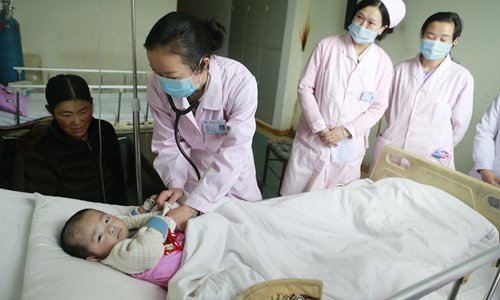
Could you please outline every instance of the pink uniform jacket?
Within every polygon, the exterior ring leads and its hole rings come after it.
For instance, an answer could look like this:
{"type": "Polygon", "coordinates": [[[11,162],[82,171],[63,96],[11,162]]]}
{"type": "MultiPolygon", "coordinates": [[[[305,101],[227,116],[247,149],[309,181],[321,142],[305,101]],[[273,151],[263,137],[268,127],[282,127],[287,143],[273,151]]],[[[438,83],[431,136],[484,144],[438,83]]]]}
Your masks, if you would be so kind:
{"type": "Polygon", "coordinates": [[[360,167],[368,145],[369,130],[377,123],[383,114],[388,104],[388,96],[393,76],[393,65],[387,54],[377,44],[372,44],[365,52],[359,64],[352,39],[349,35],[328,37],[320,41],[313,52],[299,82],[298,91],[302,114],[297,130],[290,159],[285,174],[281,194],[286,195],[345,184],[360,177],[360,167]],[[352,161],[344,163],[339,163],[332,161],[330,148],[321,141],[317,133],[325,128],[343,126],[352,134],[352,161]]]}
{"type": "MultiPolygon", "coordinates": [[[[181,116],[179,124],[180,141],[183,148],[199,169],[202,177],[198,183],[195,171],[179,151],[175,143],[174,130],[175,114],[170,107],[165,93],[161,88],[156,77],[152,76],[148,84],[147,95],[153,117],[155,121],[152,142],[152,151],[158,154],[154,162],[154,166],[167,188],[183,188],[188,194],[186,204],[204,213],[211,205],[225,196],[232,197],[248,201],[256,201],[262,199],[256,180],[256,173],[251,145],[256,128],[255,115],[257,104],[257,85],[254,76],[239,62],[226,58],[213,55],[210,61],[208,82],[195,115],[191,113],[181,116]],[[203,124],[208,121],[212,124],[226,124],[227,133],[217,133],[203,124]]],[[[186,109],[189,105],[186,98],[172,98],[179,109],[186,109]]]]}
{"type": "Polygon", "coordinates": [[[451,60],[449,55],[424,82],[424,71],[419,59],[420,54],[415,58],[402,62],[396,66],[393,86],[389,106],[386,114],[387,126],[383,133],[377,137],[374,149],[374,161],[380,155],[380,151],[383,146],[390,144],[454,169],[453,151],[455,146],[461,141],[467,130],[472,116],[474,83],[473,78],[469,71],[451,60]],[[439,158],[434,157],[433,153],[442,150],[450,155],[439,158]]]}
{"type": "Polygon", "coordinates": [[[496,97],[496,98],[486,111],[478,124],[477,124],[475,132],[472,157],[473,157],[474,165],[469,174],[480,179],[481,177],[477,171],[482,169],[491,170],[498,176],[500,176],[500,139],[498,135],[500,127],[500,95],[496,97]]]}

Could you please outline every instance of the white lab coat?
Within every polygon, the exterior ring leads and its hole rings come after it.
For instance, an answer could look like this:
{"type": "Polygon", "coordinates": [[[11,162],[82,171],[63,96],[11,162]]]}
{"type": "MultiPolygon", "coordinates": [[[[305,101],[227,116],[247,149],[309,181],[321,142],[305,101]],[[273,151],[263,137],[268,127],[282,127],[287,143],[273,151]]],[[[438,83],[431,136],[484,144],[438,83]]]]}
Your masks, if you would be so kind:
{"type": "MultiPolygon", "coordinates": [[[[239,62],[226,58],[212,55],[209,68],[210,77],[195,116],[191,113],[181,116],[178,127],[181,145],[200,171],[202,178],[198,181],[194,170],[180,153],[175,141],[174,132],[175,114],[170,107],[165,93],[161,88],[157,78],[153,75],[148,84],[147,95],[153,117],[155,121],[152,142],[152,151],[158,154],[154,162],[154,166],[167,188],[183,188],[189,195],[186,200],[186,204],[202,212],[207,211],[212,204],[227,196],[248,201],[256,201],[262,198],[256,179],[256,173],[252,149],[252,140],[256,129],[255,114],[257,106],[257,84],[253,75],[239,62]],[[226,121],[227,133],[210,133],[203,124],[204,121],[219,122],[226,121]]],[[[186,109],[189,105],[187,98],[173,98],[175,105],[180,109],[186,109]]]]}
{"type": "Polygon", "coordinates": [[[396,66],[393,86],[388,109],[385,115],[387,123],[386,129],[376,139],[372,164],[379,157],[381,149],[385,145],[390,144],[454,169],[454,147],[461,141],[467,130],[472,116],[474,83],[473,78],[469,71],[452,60],[449,55],[445,59],[424,82],[424,71],[419,58],[420,54],[415,58],[402,62],[396,66]],[[449,158],[436,158],[431,155],[437,150],[444,150],[450,154],[449,158]]]}
{"type": "Polygon", "coordinates": [[[472,156],[473,156],[474,165],[469,174],[477,178],[481,179],[480,174],[476,171],[483,169],[492,170],[498,177],[500,174],[500,139],[497,138],[500,126],[500,94],[493,102],[484,114],[480,122],[476,125],[476,129],[474,139],[472,156]]]}
{"type": "Polygon", "coordinates": [[[369,132],[382,116],[388,104],[388,97],[393,75],[393,65],[389,57],[379,46],[372,44],[365,52],[359,64],[352,39],[349,35],[328,37],[319,42],[312,54],[299,82],[298,91],[302,112],[280,194],[287,195],[346,184],[360,177],[360,166],[368,145],[369,132]],[[351,158],[346,162],[332,161],[332,153],[330,148],[319,139],[318,132],[328,127],[339,127],[344,126],[353,137],[347,141],[351,158]],[[364,101],[366,94],[373,96],[371,101],[364,101]]]}

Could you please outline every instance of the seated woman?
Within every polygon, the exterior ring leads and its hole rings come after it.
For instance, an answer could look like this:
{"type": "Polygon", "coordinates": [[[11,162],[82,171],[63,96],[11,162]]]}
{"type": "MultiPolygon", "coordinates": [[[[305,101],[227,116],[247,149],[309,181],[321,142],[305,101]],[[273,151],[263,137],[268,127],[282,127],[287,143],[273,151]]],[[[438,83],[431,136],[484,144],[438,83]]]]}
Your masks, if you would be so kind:
{"type": "Polygon", "coordinates": [[[38,192],[45,195],[59,196],[79,199],[96,202],[103,202],[117,204],[127,204],[124,173],[117,136],[112,125],[105,121],[93,118],[93,102],[88,85],[84,79],[75,75],[57,75],[49,80],[45,89],[47,103],[46,108],[54,118],[50,127],[38,138],[32,143],[26,154],[24,171],[25,191],[30,192],[38,192]]]}

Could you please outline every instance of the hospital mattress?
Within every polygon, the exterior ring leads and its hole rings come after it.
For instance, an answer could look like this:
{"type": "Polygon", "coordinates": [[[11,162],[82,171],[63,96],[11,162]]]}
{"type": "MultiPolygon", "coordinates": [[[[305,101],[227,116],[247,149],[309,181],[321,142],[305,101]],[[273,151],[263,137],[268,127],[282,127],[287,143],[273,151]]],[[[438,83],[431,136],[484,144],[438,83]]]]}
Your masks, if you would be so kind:
{"type": "MultiPolygon", "coordinates": [[[[294,277],[322,279],[324,286],[324,299],[383,299],[405,287],[498,244],[498,232],[493,224],[454,196],[428,184],[417,183],[418,179],[390,178],[398,175],[384,171],[377,181],[366,179],[353,182],[348,186],[271,199],[257,203],[251,203],[225,198],[210,212],[189,221],[186,232],[187,239],[181,268],[170,282],[168,292],[152,284],[135,279],[100,264],[70,257],[61,250],[58,244],[58,235],[66,219],[79,209],[92,207],[116,214],[125,213],[129,207],[87,202],[78,200],[0,190],[3,245],[0,258],[0,299],[87,299],[227,299],[231,299],[252,284],[272,279],[294,277]]],[[[485,264],[461,289],[458,299],[480,299],[491,282],[491,276],[496,270],[485,264]]],[[[430,295],[425,299],[445,299],[449,286],[430,295]]],[[[481,195],[484,187],[480,183],[472,194],[481,195]]],[[[492,211],[490,216],[496,217],[498,212],[492,211]]],[[[459,177],[453,185],[461,181],[459,177]]]]}

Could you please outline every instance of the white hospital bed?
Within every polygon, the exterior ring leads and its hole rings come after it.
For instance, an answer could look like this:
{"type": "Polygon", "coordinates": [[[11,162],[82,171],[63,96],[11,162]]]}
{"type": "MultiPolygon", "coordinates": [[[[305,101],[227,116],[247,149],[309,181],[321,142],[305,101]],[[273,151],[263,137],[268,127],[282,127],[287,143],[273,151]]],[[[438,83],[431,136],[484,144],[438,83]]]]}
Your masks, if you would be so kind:
{"type": "MultiPolygon", "coordinates": [[[[311,192],[292,196],[276,198],[256,204],[224,199],[213,211],[189,221],[182,267],[170,282],[168,294],[157,286],[131,278],[106,266],[70,257],[64,254],[57,244],[60,229],[67,218],[82,207],[93,207],[113,213],[123,213],[130,208],[62,198],[37,195],[0,190],[3,245],[0,249],[0,299],[166,299],[232,299],[247,287],[262,281],[286,277],[296,277],[322,279],[324,286],[323,299],[384,299],[411,285],[464,261],[498,245],[498,232],[494,225],[468,207],[473,206],[500,227],[500,212],[488,206],[487,196],[500,197],[500,191],[472,178],[417,158],[395,149],[386,148],[373,173],[374,182],[368,179],[357,181],[345,187],[311,192]],[[404,170],[388,161],[390,155],[402,156],[410,161],[410,167],[404,170]],[[442,190],[416,183],[420,181],[437,186],[442,190]],[[387,178],[394,176],[414,179],[387,178]],[[453,197],[441,190],[450,191],[453,197]],[[465,205],[454,197],[464,201],[465,205]]],[[[473,273],[467,283],[460,288],[457,299],[482,299],[483,294],[489,287],[497,270],[487,261],[484,266],[473,273]]],[[[426,299],[445,299],[452,288],[449,284],[443,289],[428,295],[426,299]]],[[[433,288],[445,285],[432,282],[433,288]]],[[[500,255],[498,249],[493,256],[497,259],[500,255]]],[[[417,299],[405,296],[394,299],[417,299]]],[[[500,299],[498,292],[491,299],[500,299]]],[[[456,274],[455,269],[446,274],[456,274]]]]}

